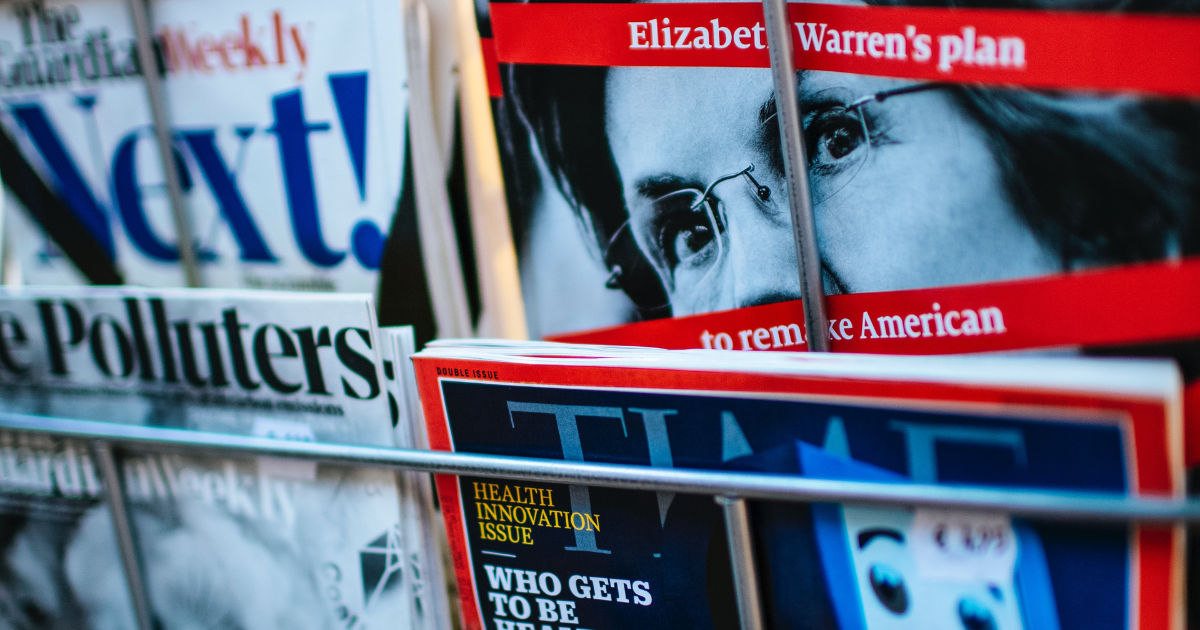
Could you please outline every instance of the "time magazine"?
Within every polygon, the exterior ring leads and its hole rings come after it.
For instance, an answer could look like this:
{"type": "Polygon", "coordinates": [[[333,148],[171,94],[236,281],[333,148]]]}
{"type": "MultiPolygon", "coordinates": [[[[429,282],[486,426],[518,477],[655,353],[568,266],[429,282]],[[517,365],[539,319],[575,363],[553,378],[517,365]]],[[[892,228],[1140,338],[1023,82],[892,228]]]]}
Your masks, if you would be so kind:
{"type": "MultiPolygon", "coordinates": [[[[414,357],[432,447],[437,450],[677,468],[755,471],[818,478],[1110,493],[1118,496],[1183,497],[1180,378],[1170,361],[1073,359],[894,358],[859,355],[759,355],[481,342],[435,344],[414,357]]],[[[854,505],[762,503],[753,508],[756,551],[768,622],[778,628],[1182,628],[1182,531],[1173,527],[1046,522],[1001,514],[854,505]]],[[[737,625],[723,520],[712,497],[441,475],[437,480],[468,628],[721,628],[737,625]]]]}

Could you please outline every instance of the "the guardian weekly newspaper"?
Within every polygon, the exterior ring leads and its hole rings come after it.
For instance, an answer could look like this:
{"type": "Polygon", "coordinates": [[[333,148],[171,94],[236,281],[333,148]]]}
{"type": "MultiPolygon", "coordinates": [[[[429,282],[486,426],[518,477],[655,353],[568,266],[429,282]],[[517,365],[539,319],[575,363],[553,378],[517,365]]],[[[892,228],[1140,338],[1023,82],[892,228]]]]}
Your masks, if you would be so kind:
{"type": "MultiPolygon", "coordinates": [[[[4,411],[290,439],[386,446],[394,444],[371,299],[364,295],[257,294],[248,292],[116,289],[50,289],[7,292],[0,296],[0,348],[4,411]]],[[[356,470],[268,458],[229,460],[148,453],[124,458],[121,472],[146,573],[154,615],[163,628],[216,627],[345,629],[431,627],[414,624],[414,583],[419,583],[413,536],[394,474],[378,469],[356,470]]],[[[117,629],[135,625],[96,471],[86,446],[6,433],[0,436],[0,495],[3,499],[0,618],[10,627],[117,629]]]]}
{"type": "Polygon", "coordinates": [[[828,334],[836,351],[920,354],[1027,348],[1145,344],[1200,337],[1196,197],[1200,163],[1191,141],[1200,123],[1200,67],[1192,56],[1157,56],[1168,45],[1184,46],[1200,33],[1196,2],[871,2],[790,3],[789,13],[821,262],[831,321],[822,331],[804,331],[762,8],[754,3],[492,3],[481,26],[494,57],[494,106],[531,335],[542,337],[612,326],[594,334],[555,337],[584,342],[758,351],[803,349],[808,334],[828,334]]]}
{"type": "MultiPolygon", "coordinates": [[[[276,289],[373,291],[384,244],[401,193],[407,104],[404,34],[399,1],[357,0],[332,4],[307,0],[282,4],[261,2],[157,0],[149,5],[178,168],[206,286],[276,289]]],[[[166,195],[127,3],[120,0],[19,1],[0,2],[0,119],[25,156],[114,261],[128,282],[156,286],[182,286],[174,226],[166,195]]],[[[10,237],[28,284],[76,282],[79,274],[22,211],[9,212],[10,237]]]]}
{"type": "MultiPolygon", "coordinates": [[[[764,471],[821,478],[1110,492],[1135,496],[1183,496],[1179,374],[1168,361],[1074,359],[892,358],[855,355],[733,355],[708,351],[650,351],[477,343],[467,346],[434,346],[414,356],[432,447],[439,450],[666,467],[764,471]]],[[[775,628],[1182,628],[1182,536],[1176,529],[1039,522],[1009,516],[824,504],[758,505],[753,518],[769,622],[775,628]]],[[[437,481],[455,560],[467,627],[492,630],[735,627],[737,622],[722,517],[711,497],[445,476],[437,481]]]]}

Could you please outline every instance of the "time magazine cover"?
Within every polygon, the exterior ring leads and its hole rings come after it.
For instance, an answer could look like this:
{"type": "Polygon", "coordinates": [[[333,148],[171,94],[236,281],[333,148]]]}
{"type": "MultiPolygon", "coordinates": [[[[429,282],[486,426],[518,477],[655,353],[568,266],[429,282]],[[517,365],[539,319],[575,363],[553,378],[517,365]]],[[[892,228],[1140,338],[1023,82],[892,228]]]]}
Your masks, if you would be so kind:
{"type": "MultiPolygon", "coordinates": [[[[0,295],[0,341],[4,411],[296,440],[387,446],[394,444],[370,296],[123,289],[26,289],[0,295]]],[[[154,619],[163,628],[213,627],[346,629],[414,627],[410,582],[420,578],[408,560],[404,510],[395,474],[383,469],[354,469],[266,457],[238,460],[138,452],[121,459],[120,472],[142,560],[154,619]]],[[[94,463],[85,445],[5,432],[0,438],[0,495],[3,499],[0,583],[6,600],[0,618],[12,628],[132,628],[134,619],[94,463]]]]}
{"type": "MultiPolygon", "coordinates": [[[[675,468],[746,470],[819,478],[1093,492],[1152,497],[1183,497],[1180,381],[1176,366],[1163,360],[1081,359],[888,358],[859,355],[733,355],[708,351],[657,351],[526,344],[443,344],[428,348],[414,357],[432,447],[438,450],[675,468]]],[[[849,505],[770,503],[754,507],[756,552],[768,622],[775,628],[1183,628],[1182,530],[1170,527],[1044,522],[1010,515],[849,505]]],[[[454,556],[466,627],[505,630],[551,627],[620,628],[727,628],[737,623],[723,519],[712,497],[441,475],[437,485],[454,556]]]]}

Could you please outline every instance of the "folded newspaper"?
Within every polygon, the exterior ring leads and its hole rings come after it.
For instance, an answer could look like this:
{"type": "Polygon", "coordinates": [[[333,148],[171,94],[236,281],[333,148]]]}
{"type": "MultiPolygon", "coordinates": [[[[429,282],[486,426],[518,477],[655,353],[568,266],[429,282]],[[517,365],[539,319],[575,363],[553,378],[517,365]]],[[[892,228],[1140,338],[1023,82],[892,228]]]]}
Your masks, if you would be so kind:
{"type": "MultiPolygon", "coordinates": [[[[781,353],[773,355],[479,341],[435,343],[413,357],[431,443],[436,450],[673,468],[747,470],[825,479],[959,485],[1167,498],[1183,496],[1180,376],[1173,362],[1149,360],[1009,357],[894,357],[781,353]]],[[[752,518],[767,620],[772,628],[967,628],[971,629],[1182,628],[1182,531],[1174,527],[1048,522],[999,513],[854,505],[754,503],[752,518]]],[[[466,627],[502,630],[737,627],[737,617],[723,518],[712,497],[443,475],[436,480],[456,569],[466,627]]]]}
{"type": "MultiPolygon", "coordinates": [[[[372,291],[402,187],[408,90],[400,3],[386,0],[348,0],[334,4],[312,0],[292,0],[284,4],[254,0],[156,0],[148,6],[178,178],[206,286],[319,291],[372,291]]],[[[11,243],[27,284],[77,284],[99,266],[112,266],[131,284],[175,287],[185,283],[176,233],[128,3],[118,0],[18,0],[5,2],[0,17],[0,127],[20,149],[6,158],[26,161],[67,208],[62,221],[49,225],[45,200],[22,193],[31,183],[9,180],[11,243]],[[79,239],[93,239],[99,246],[92,257],[82,257],[79,239]],[[74,223],[76,240],[59,239],[67,223],[74,223]]]]}
{"type": "MultiPolygon", "coordinates": [[[[399,474],[405,540],[413,542],[409,555],[413,578],[409,583],[414,595],[414,618],[420,622],[422,628],[438,629],[455,627],[451,619],[451,608],[447,593],[447,574],[442,568],[442,533],[441,518],[435,507],[431,477],[426,474],[406,471],[399,474]]],[[[381,352],[388,388],[389,403],[395,428],[395,445],[402,448],[428,449],[428,443],[410,358],[415,351],[414,329],[410,326],[381,327],[381,352]]]]}
{"type": "MultiPolygon", "coordinates": [[[[371,296],[226,291],[59,288],[0,292],[0,411],[286,439],[380,446],[395,445],[371,296]]],[[[420,548],[396,476],[383,469],[354,469],[276,458],[233,459],[139,452],[122,459],[121,474],[144,569],[153,615],[162,628],[252,628],[274,629],[425,628],[414,615],[420,548]]],[[[0,433],[0,628],[128,629],[136,626],[96,468],[85,446],[23,434],[0,433]]]]}

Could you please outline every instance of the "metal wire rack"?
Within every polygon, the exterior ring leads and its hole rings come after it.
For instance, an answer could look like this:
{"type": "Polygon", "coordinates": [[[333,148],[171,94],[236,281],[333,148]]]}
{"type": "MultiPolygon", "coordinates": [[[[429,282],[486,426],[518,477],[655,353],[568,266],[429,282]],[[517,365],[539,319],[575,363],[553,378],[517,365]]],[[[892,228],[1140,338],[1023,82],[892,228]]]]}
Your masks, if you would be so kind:
{"type": "Polygon", "coordinates": [[[290,441],[18,414],[0,414],[0,430],[32,432],[59,438],[91,442],[101,474],[140,630],[153,628],[146,587],[115,464],[123,452],[181,452],[226,457],[272,456],[341,465],[386,467],[401,470],[628,489],[712,495],[721,504],[725,518],[742,630],[759,630],[764,627],[746,499],[803,502],[845,502],[891,506],[921,506],[1002,512],[1038,518],[1096,522],[1200,523],[1200,500],[1144,499],[1106,493],[1022,491],[991,488],[824,480],[769,474],[654,468],[642,466],[583,463],[551,460],[290,441]]]}

